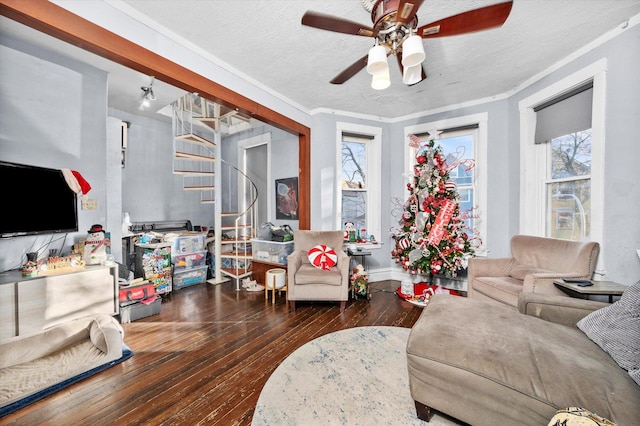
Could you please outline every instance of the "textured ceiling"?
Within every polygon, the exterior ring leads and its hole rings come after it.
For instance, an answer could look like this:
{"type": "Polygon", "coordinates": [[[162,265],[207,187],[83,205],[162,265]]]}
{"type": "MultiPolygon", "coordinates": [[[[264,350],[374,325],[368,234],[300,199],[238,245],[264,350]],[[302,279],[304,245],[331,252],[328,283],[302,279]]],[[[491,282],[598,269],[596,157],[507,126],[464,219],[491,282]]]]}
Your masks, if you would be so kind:
{"type": "MultiPolygon", "coordinates": [[[[428,79],[411,87],[402,84],[400,73],[394,61],[390,61],[392,87],[382,91],[373,90],[370,86],[371,76],[364,70],[342,85],[329,84],[331,79],[366,53],[373,43],[371,38],[335,33],[301,25],[301,18],[308,9],[372,26],[370,15],[359,0],[336,0],[314,1],[292,0],[123,0],[113,3],[133,15],[139,13],[152,20],[151,25],[163,31],[172,32],[205,50],[245,77],[309,111],[320,108],[360,113],[392,118],[507,93],[626,21],[640,12],[640,0],[515,0],[510,16],[501,28],[451,37],[423,40],[426,53],[425,67],[428,79]]],[[[497,0],[428,0],[423,3],[418,13],[418,26],[459,13],[501,2],[497,0]]]]}
{"type": "MultiPolygon", "coordinates": [[[[370,38],[335,33],[301,25],[301,19],[306,10],[320,12],[371,26],[370,14],[359,0],[107,0],[111,5],[170,37],[208,52],[223,67],[308,112],[324,109],[395,118],[505,94],[517,88],[640,13],[640,0],[515,0],[511,13],[505,24],[497,29],[451,37],[423,40],[426,53],[425,68],[428,76],[425,81],[410,87],[404,85],[394,60],[390,61],[391,87],[380,92],[370,88],[370,76],[364,69],[342,85],[332,85],[328,81],[365,54],[374,42],[370,38]]],[[[155,111],[176,99],[184,93],[157,80],[154,84],[157,99],[153,110],[143,111],[138,110],[140,87],[149,83],[148,77],[31,30],[5,18],[0,18],[0,35],[22,38],[90,63],[109,72],[109,105],[116,109],[136,114],[157,115],[155,111]]],[[[418,26],[459,13],[497,3],[502,0],[425,0],[418,13],[418,26]]]]}

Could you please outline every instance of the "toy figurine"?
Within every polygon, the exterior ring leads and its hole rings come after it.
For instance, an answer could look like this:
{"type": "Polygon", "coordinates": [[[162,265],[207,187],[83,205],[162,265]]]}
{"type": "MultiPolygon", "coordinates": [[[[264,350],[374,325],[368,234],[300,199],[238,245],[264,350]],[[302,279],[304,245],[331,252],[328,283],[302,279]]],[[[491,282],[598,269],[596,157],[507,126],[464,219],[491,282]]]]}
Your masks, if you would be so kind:
{"type": "Polygon", "coordinates": [[[345,222],[344,240],[347,241],[351,242],[355,242],[355,226],[353,222],[347,221],[349,222],[345,222]]]}
{"type": "Polygon", "coordinates": [[[104,263],[106,262],[107,254],[107,247],[110,247],[110,240],[108,239],[102,225],[94,224],[88,232],[89,234],[84,244],[84,253],[83,258],[87,265],[94,265],[104,263]]]}

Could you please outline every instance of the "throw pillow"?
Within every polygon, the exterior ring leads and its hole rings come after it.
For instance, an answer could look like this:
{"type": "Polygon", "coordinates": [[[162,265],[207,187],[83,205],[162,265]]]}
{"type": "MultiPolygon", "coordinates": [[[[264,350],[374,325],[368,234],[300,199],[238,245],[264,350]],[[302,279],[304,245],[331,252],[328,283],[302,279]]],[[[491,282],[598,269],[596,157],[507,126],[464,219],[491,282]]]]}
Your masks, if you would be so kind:
{"type": "Polygon", "coordinates": [[[90,339],[94,346],[104,353],[108,353],[108,347],[106,339],[104,335],[104,332],[98,320],[95,319],[91,322],[89,331],[90,335],[90,339]]]}
{"type": "Polygon", "coordinates": [[[335,266],[337,262],[337,255],[335,250],[325,245],[317,245],[309,250],[308,255],[309,262],[314,266],[319,269],[328,270],[335,266]]]}
{"type": "Polygon", "coordinates": [[[548,426],[615,426],[615,424],[609,420],[599,416],[583,408],[577,407],[569,407],[558,410],[554,416],[548,424],[548,426]]]}
{"type": "Polygon", "coordinates": [[[612,357],[620,367],[627,371],[636,383],[640,386],[640,281],[626,289],[620,299],[613,304],[593,312],[582,319],[577,324],[578,328],[612,357]]]}

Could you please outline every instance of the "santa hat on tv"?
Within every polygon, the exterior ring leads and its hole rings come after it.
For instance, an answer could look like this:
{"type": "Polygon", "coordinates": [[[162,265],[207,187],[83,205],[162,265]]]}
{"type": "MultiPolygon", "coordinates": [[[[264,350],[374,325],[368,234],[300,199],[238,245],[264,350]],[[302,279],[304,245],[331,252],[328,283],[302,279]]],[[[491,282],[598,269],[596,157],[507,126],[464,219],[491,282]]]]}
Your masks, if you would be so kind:
{"type": "Polygon", "coordinates": [[[74,170],[66,169],[61,169],[66,182],[72,191],[80,195],[83,200],[87,198],[86,195],[91,189],[90,184],[84,179],[80,173],[74,170]]]}

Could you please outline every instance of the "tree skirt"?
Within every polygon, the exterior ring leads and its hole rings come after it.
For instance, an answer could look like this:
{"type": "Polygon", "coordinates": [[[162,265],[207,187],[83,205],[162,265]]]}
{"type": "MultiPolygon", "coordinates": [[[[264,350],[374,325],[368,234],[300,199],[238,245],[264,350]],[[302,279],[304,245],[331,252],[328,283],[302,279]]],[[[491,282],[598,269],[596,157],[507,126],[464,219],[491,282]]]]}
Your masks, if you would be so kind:
{"type": "Polygon", "coordinates": [[[435,294],[449,294],[457,296],[461,294],[454,290],[449,290],[437,285],[433,285],[425,283],[418,283],[414,285],[414,294],[412,295],[403,293],[400,286],[395,292],[399,297],[408,302],[418,306],[426,306],[431,296],[435,294]]]}
{"type": "MultiPolygon", "coordinates": [[[[288,356],[273,372],[261,392],[253,416],[252,425],[331,425],[335,424],[352,425],[428,425],[416,417],[414,402],[410,394],[407,369],[406,346],[410,328],[387,327],[358,327],[342,330],[319,337],[307,343],[288,356]]],[[[436,413],[429,426],[458,425],[436,413]]]]}

